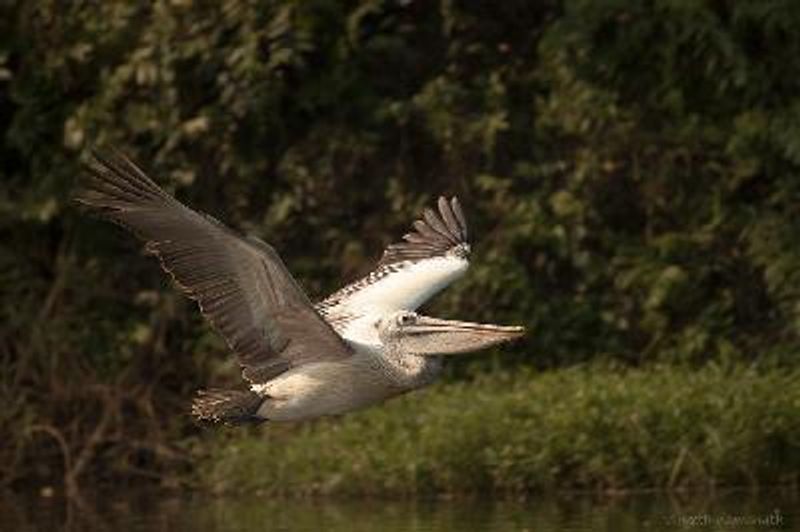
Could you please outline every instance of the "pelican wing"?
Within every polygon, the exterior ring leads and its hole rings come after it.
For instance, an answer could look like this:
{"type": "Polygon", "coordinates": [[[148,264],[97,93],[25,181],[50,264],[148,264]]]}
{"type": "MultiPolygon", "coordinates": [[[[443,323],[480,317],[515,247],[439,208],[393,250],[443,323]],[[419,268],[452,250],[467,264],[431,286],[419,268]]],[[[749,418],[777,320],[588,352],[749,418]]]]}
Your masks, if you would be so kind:
{"type": "Polygon", "coordinates": [[[454,197],[449,201],[441,196],[438,200],[438,213],[429,208],[424,209],[421,219],[414,222],[412,231],[404,235],[401,242],[391,244],[385,249],[377,268],[406,261],[416,261],[445,256],[450,252],[465,257],[469,251],[469,246],[467,240],[468,235],[466,221],[458,199],[454,197]]]}
{"type": "Polygon", "coordinates": [[[413,223],[412,230],[403,236],[402,241],[388,245],[375,269],[364,277],[344,287],[317,305],[318,309],[345,339],[374,343],[378,341],[373,323],[374,317],[401,310],[414,310],[466,272],[470,250],[466,220],[457,197],[449,199],[440,196],[437,203],[438,212],[428,208],[424,210],[421,218],[413,223]]]}
{"type": "Polygon", "coordinates": [[[96,153],[88,169],[90,174],[84,189],[76,199],[96,213],[132,231],[146,241],[146,249],[158,257],[163,268],[189,297],[197,301],[201,311],[237,355],[246,379],[254,383],[262,383],[294,366],[317,361],[347,358],[352,351],[314,308],[272,247],[256,238],[240,236],[210,216],[191,210],[162,190],[137,165],[120,153],[106,158],[96,153]]]}

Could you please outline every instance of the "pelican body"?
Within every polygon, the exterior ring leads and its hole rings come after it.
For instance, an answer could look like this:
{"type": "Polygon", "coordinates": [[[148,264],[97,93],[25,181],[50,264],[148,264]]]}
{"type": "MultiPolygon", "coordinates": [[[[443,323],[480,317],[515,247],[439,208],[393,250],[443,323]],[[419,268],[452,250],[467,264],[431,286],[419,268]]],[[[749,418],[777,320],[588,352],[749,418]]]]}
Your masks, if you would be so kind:
{"type": "Polygon", "coordinates": [[[291,370],[260,386],[253,386],[254,391],[272,399],[261,404],[258,413],[261,418],[276,420],[292,420],[344,413],[370,406],[400,394],[427,386],[435,381],[442,369],[442,357],[437,355],[455,353],[456,345],[437,341],[426,334],[449,334],[453,340],[458,335],[466,353],[519,335],[519,328],[470,324],[435,319],[402,310],[389,316],[377,324],[382,345],[372,346],[353,343],[354,353],[343,361],[315,363],[291,370]],[[420,335],[416,347],[404,346],[403,339],[409,335],[420,335]]]}
{"type": "Polygon", "coordinates": [[[159,259],[162,267],[189,297],[196,300],[202,313],[237,356],[248,390],[211,389],[198,391],[191,410],[198,421],[232,424],[266,421],[298,421],[362,409],[434,382],[441,371],[443,356],[475,351],[522,336],[524,328],[438,319],[415,313],[418,307],[467,271],[470,249],[465,218],[457,198],[439,198],[436,211],[427,208],[402,240],[387,247],[375,270],[313,305],[270,245],[252,236],[243,237],[207,215],[191,210],[161,189],[131,160],[117,152],[107,157],[96,153],[88,166],[89,176],[76,200],[91,211],[131,230],[146,241],[145,248],[159,259]]]}

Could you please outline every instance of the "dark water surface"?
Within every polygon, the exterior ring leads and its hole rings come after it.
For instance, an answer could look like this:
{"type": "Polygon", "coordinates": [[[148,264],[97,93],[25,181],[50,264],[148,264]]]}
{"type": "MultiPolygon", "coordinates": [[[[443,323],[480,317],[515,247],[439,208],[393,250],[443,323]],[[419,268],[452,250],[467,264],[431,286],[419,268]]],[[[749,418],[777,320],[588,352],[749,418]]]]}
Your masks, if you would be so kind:
{"type": "Polygon", "coordinates": [[[83,501],[69,503],[62,498],[0,493],[0,529],[19,532],[69,530],[90,532],[217,531],[395,531],[441,532],[491,530],[528,531],[607,531],[612,532],[674,530],[720,531],[725,530],[800,530],[800,494],[786,491],[730,492],[712,496],[693,494],[640,494],[614,498],[575,494],[531,498],[525,501],[473,499],[442,500],[320,499],[296,500],[274,500],[261,496],[239,497],[211,497],[194,494],[180,495],[155,491],[119,492],[111,488],[83,496],[83,501]]]}

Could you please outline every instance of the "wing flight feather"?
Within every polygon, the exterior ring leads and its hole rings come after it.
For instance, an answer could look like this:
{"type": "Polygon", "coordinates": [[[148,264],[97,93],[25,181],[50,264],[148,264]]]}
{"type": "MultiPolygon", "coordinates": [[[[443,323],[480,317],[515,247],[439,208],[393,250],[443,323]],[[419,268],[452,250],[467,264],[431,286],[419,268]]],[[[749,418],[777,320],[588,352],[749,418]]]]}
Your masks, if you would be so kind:
{"type": "Polygon", "coordinates": [[[445,197],[440,197],[437,202],[438,213],[427,207],[423,212],[422,218],[412,223],[413,231],[404,235],[401,242],[390,244],[385,250],[381,259],[378,264],[378,268],[387,265],[408,260],[418,260],[440,256],[455,251],[465,258],[469,251],[468,237],[466,221],[458,199],[454,197],[448,201],[445,197]]]}
{"type": "Polygon", "coordinates": [[[131,230],[146,242],[145,248],[158,257],[162,267],[188,296],[198,302],[201,311],[237,355],[246,379],[255,383],[262,383],[294,366],[317,361],[347,358],[352,350],[317,312],[272,247],[254,237],[244,238],[211,217],[188,208],[161,189],[132,161],[119,152],[108,157],[97,153],[88,167],[89,177],[76,199],[91,211],[131,230]]]}

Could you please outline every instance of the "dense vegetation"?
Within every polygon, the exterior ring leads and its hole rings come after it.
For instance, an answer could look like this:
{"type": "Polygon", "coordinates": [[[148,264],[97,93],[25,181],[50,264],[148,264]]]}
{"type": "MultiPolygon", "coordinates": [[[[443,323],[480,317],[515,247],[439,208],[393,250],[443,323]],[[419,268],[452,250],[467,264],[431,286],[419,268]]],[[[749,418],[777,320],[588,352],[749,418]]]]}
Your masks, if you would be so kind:
{"type": "Polygon", "coordinates": [[[400,235],[418,210],[440,193],[459,194],[470,216],[476,259],[468,277],[437,300],[431,312],[480,320],[525,323],[533,333],[509,355],[489,357],[494,368],[563,367],[598,358],[629,366],[729,364],[796,367],[800,326],[800,3],[789,1],[675,1],[629,2],[585,0],[483,2],[386,0],[82,2],[16,1],[0,7],[0,160],[0,435],[0,478],[5,482],[76,480],[91,473],[101,478],[181,472],[194,429],[182,413],[194,388],[237,378],[223,345],[166,281],[153,261],[139,256],[137,242],[117,229],[82,217],[70,201],[89,148],[116,145],[137,159],[180,198],[274,244],[311,295],[321,296],[369,269],[384,244],[400,235]]]}
{"type": "Polygon", "coordinates": [[[351,416],[308,425],[299,430],[273,426],[257,438],[237,430],[219,434],[199,478],[202,484],[223,492],[281,495],[315,494],[382,495],[492,493],[517,496],[555,489],[620,491],[635,488],[708,489],[720,486],[755,487],[786,485],[799,487],[800,391],[796,384],[800,371],[759,373],[748,369],[708,366],[696,371],[665,366],[625,371],[593,365],[538,373],[527,370],[486,375],[471,382],[452,383],[351,416]]]}

